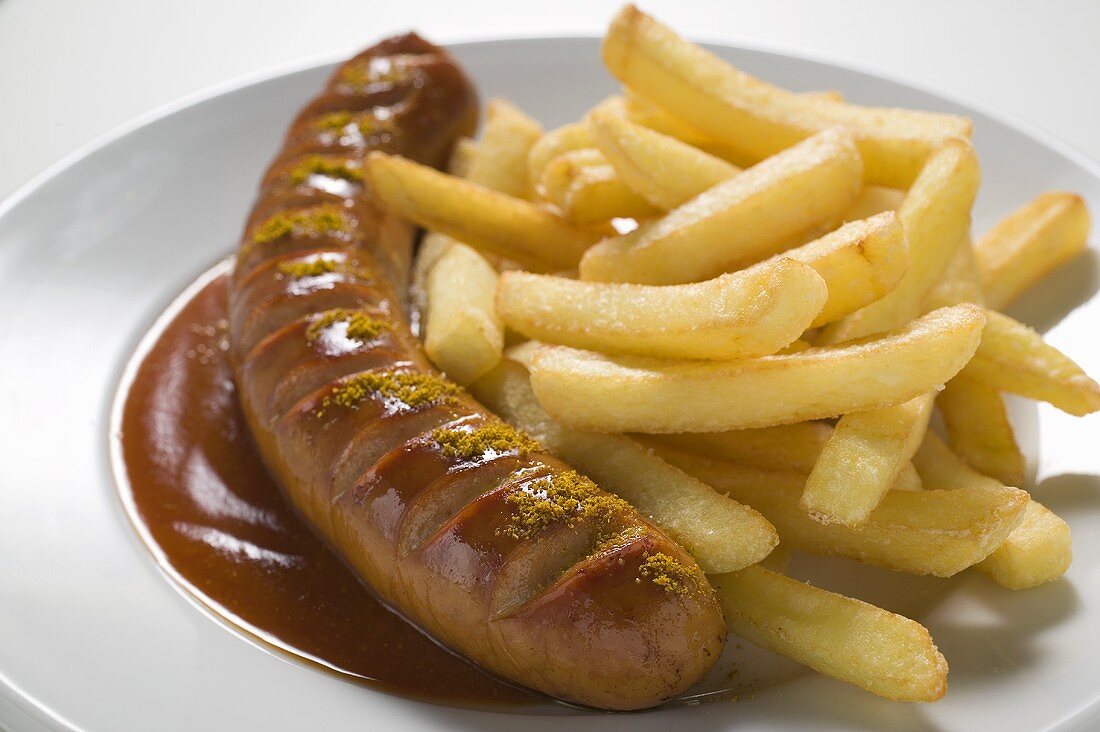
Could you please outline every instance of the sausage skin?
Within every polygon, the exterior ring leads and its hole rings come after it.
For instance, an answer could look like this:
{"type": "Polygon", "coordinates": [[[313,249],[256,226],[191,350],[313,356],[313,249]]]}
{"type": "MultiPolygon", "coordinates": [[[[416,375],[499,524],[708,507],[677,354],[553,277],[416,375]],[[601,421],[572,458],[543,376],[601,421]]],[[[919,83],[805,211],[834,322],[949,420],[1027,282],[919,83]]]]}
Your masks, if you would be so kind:
{"type": "Polygon", "coordinates": [[[361,163],[370,150],[384,150],[439,167],[458,136],[471,133],[476,123],[476,95],[451,55],[411,33],[383,41],[339,67],[323,91],[301,111],[263,180],[238,250],[230,296],[231,351],[241,404],[265,463],[299,510],[382,598],[435,638],[497,675],[569,702],[621,711],[650,707],[672,698],[696,682],[721,655],[726,629],[713,592],[692,557],[625,503],[602,491],[498,419],[433,369],[409,329],[405,294],[414,230],[375,202],[364,188],[361,163]]]}

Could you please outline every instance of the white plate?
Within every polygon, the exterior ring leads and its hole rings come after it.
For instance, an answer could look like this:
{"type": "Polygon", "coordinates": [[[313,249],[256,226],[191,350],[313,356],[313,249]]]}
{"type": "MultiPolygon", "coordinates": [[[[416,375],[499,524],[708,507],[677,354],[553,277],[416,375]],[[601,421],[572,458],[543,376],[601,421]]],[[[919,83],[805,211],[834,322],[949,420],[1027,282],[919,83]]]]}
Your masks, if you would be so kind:
{"type": "MultiPolygon", "coordinates": [[[[969,573],[934,591],[932,579],[911,584],[915,599],[885,592],[841,561],[815,565],[821,584],[920,615],[951,663],[950,694],[934,706],[889,703],[811,674],[760,691],[752,701],[711,703],[634,716],[526,717],[451,709],[394,697],[342,681],[258,646],[212,621],[162,576],[125,517],[113,485],[108,449],[109,410],[124,362],[157,314],[193,278],[231,249],[263,168],[294,111],[320,87],[329,67],[307,69],[224,91],[143,119],[50,170],[0,207],[0,437],[6,447],[0,469],[0,725],[12,730],[375,729],[624,730],[821,729],[1080,729],[1100,724],[1100,450],[1096,448],[1097,417],[1077,421],[1044,406],[1016,405],[1022,440],[1037,467],[1035,495],[1068,519],[1075,534],[1076,561],[1065,581],[1014,594],[969,573]]],[[[1100,211],[1100,172],[1093,164],[1041,135],[971,106],[843,65],[759,50],[723,48],[719,52],[766,79],[797,89],[840,89],[853,101],[971,114],[986,181],[976,210],[976,231],[1041,190],[1057,187],[1079,191],[1100,211]]],[[[469,43],[454,47],[484,95],[507,95],[549,126],[570,120],[614,88],[599,66],[595,39],[544,39],[469,43]]],[[[1094,373],[1100,373],[1096,252],[1090,252],[1014,309],[1094,373]]]]}

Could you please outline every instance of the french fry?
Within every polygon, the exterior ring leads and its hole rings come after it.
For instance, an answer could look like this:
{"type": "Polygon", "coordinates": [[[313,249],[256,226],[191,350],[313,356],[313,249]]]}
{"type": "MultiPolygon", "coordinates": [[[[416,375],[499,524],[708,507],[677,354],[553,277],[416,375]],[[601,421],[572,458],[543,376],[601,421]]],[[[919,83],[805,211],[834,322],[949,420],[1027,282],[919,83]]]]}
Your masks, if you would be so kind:
{"type": "Polygon", "coordinates": [[[811,519],[798,505],[806,477],[800,473],[758,470],[670,448],[652,440],[642,439],[660,457],[707,484],[760,511],[778,529],[781,542],[797,550],[824,555],[837,555],[907,573],[951,576],[985,558],[999,546],[1022,519],[1028,500],[1026,492],[1003,486],[974,487],[961,490],[889,491],[862,526],[855,528],[837,524],[823,524],[811,519]]]}
{"type": "MultiPolygon", "coordinates": [[[[791,424],[760,428],[711,433],[690,433],[647,435],[647,439],[689,452],[762,470],[798,472],[809,475],[833,429],[825,422],[800,422],[791,424]]],[[[906,461],[891,489],[897,490],[922,490],[922,482],[911,462],[906,461]]]]}
{"type": "Polygon", "coordinates": [[[989,305],[997,310],[1003,308],[1049,273],[1074,258],[1086,248],[1090,220],[1086,205],[1080,196],[1064,192],[1049,192],[1041,195],[1015,211],[995,225],[975,246],[982,287],[989,305]]]}
{"type": "Polygon", "coordinates": [[[803,472],[808,475],[833,429],[828,423],[808,421],[769,427],[706,433],[688,433],[653,435],[649,439],[681,450],[698,453],[705,456],[763,470],[803,472]]]}
{"type": "Polygon", "coordinates": [[[739,168],[721,159],[671,137],[635,124],[624,118],[605,111],[592,114],[589,121],[592,137],[603,154],[621,178],[624,184],[655,206],[666,211],[677,208],[703,192],[741,172],[739,168]]]}
{"type": "Polygon", "coordinates": [[[495,366],[502,358],[504,337],[503,324],[495,310],[494,303],[498,276],[493,266],[473,249],[459,242],[453,242],[439,256],[429,270],[426,277],[427,315],[425,325],[425,350],[435,365],[458,384],[469,384],[495,366]]]}
{"type": "Polygon", "coordinates": [[[457,177],[467,178],[478,154],[478,143],[470,138],[464,137],[457,140],[451,154],[447,167],[447,172],[457,177]]]}
{"type": "Polygon", "coordinates": [[[634,123],[679,140],[694,147],[706,150],[717,144],[714,139],[686,122],[669,114],[659,107],[654,105],[628,87],[624,87],[622,109],[625,117],[634,123]]]}
{"type": "Polygon", "coordinates": [[[792,239],[838,219],[860,191],[860,158],[850,136],[840,131],[828,131],[819,134],[710,189],[656,221],[644,223],[627,235],[606,239],[587,251],[580,265],[581,279],[634,282],[646,284],[676,284],[707,279],[766,258],[790,247],[792,239]]]}
{"type": "Polygon", "coordinates": [[[544,446],[628,501],[692,554],[705,572],[725,572],[743,568],[763,559],[779,541],[774,528],[757,512],[724,496],[661,460],[636,442],[623,436],[580,433],[562,428],[553,422],[535,400],[526,370],[517,362],[507,359],[473,385],[472,390],[476,397],[504,419],[538,439],[544,446]]]}
{"type": "Polygon", "coordinates": [[[895,214],[888,212],[879,214],[865,220],[853,221],[820,238],[775,256],[790,258],[811,265],[824,280],[828,289],[828,297],[823,308],[813,322],[811,327],[819,327],[848,315],[884,296],[898,283],[907,268],[908,256],[903,232],[895,214]]]}
{"type": "Polygon", "coordinates": [[[803,421],[898,404],[939,387],[962,368],[974,352],[984,320],[981,309],[969,304],[938,310],[883,338],[845,345],[722,363],[659,360],[633,356],[612,357],[561,346],[543,346],[535,353],[531,366],[533,387],[541,404],[555,419],[572,428],[606,432],[712,432],[803,421]]]}
{"type": "Polygon", "coordinates": [[[754,644],[793,659],[825,675],[845,681],[879,696],[899,701],[934,701],[946,694],[948,665],[925,627],[914,621],[858,600],[818,588],[757,566],[752,566],[737,572],[707,578],[715,588],[730,631],[754,644]]]}
{"type": "Polygon", "coordinates": [[[853,221],[868,218],[888,211],[896,212],[904,202],[905,192],[898,189],[875,185],[865,185],[856,200],[844,215],[844,221],[853,221]]]}
{"type": "Polygon", "coordinates": [[[375,152],[368,157],[366,169],[372,191],[397,213],[428,229],[445,233],[475,248],[520,261],[539,272],[576,266],[583,252],[597,239],[597,235],[577,227],[530,202],[505,195],[402,158],[375,152]]]}
{"type": "Polygon", "coordinates": [[[550,162],[564,153],[585,148],[593,148],[594,144],[586,124],[578,122],[563,126],[545,133],[532,147],[528,155],[527,168],[530,187],[540,196],[546,198],[546,193],[541,181],[550,162]]]}
{"type": "Polygon", "coordinates": [[[991,388],[1046,402],[1072,415],[1081,416],[1100,410],[1100,386],[1075,363],[1057,349],[1046,343],[1036,331],[1000,313],[987,309],[987,323],[974,357],[968,366],[968,373],[991,388]]]}
{"type": "MultiPolygon", "coordinates": [[[[1073,560],[1070,530],[1066,522],[1037,501],[1030,499],[1021,521],[990,556],[974,566],[1000,585],[1009,589],[1025,589],[1052,581],[1064,575],[1073,560]]],[[[956,489],[995,489],[1000,485],[995,479],[979,474],[964,463],[931,430],[914,457],[915,464],[930,488],[945,490],[956,489]]]]}
{"type": "Polygon", "coordinates": [[[1021,486],[1025,478],[1026,461],[1018,446],[1002,395],[975,377],[968,377],[968,369],[964,368],[954,379],[947,383],[937,400],[952,448],[966,463],[979,471],[1008,485],[1021,486]]]}
{"type": "Polygon", "coordinates": [[[779,258],[740,272],[722,275],[710,281],[688,285],[658,286],[578,281],[559,277],[516,272],[503,275],[497,297],[497,309],[508,326],[531,339],[612,353],[627,353],[674,358],[729,359],[773,354],[798,338],[812,322],[828,297],[825,282],[810,266],[789,259],[779,258]]]}
{"type": "Polygon", "coordinates": [[[614,18],[605,38],[602,51],[606,67],[622,82],[657,106],[681,118],[711,137],[757,161],[774,154],[823,129],[840,126],[854,134],[865,162],[864,174],[868,182],[902,188],[910,186],[929,155],[945,138],[970,135],[971,125],[968,119],[948,115],[895,109],[868,108],[795,94],[765,83],[733,67],[711,53],[680,38],[673,30],[632,6],[627,6],[614,18]]]}
{"type": "Polygon", "coordinates": [[[822,343],[836,343],[896,328],[920,314],[930,293],[968,235],[971,209],[977,190],[979,179],[978,163],[970,144],[962,140],[949,140],[934,153],[909,191],[898,213],[909,246],[909,265],[899,282],[888,294],[842,320],[828,326],[822,334],[822,343]]]}
{"type": "MultiPolygon", "coordinates": [[[[593,138],[626,185],[658,207],[668,210],[679,206],[717,184],[739,173],[741,169],[714,155],[709,154],[676,138],[645,127],[609,110],[600,110],[589,116],[589,123],[593,138]]],[[[864,187],[850,207],[842,215],[843,221],[855,221],[898,209],[904,198],[903,191],[870,184],[864,187]]]]}
{"type": "MultiPolygon", "coordinates": [[[[971,466],[1009,485],[1022,486],[1026,469],[1026,461],[1018,446],[1005,402],[1001,394],[986,384],[966,367],[948,383],[936,399],[944,420],[952,449],[971,466]]],[[[967,242],[957,250],[955,257],[929,299],[929,307],[938,307],[962,302],[985,303],[985,297],[980,285],[972,246],[967,242]]]]}
{"type": "Polygon", "coordinates": [[[429,305],[427,286],[428,274],[439,259],[455,241],[450,237],[437,233],[429,232],[421,240],[418,246],[412,268],[410,279],[409,294],[414,317],[415,333],[422,338],[429,305]]]}
{"type": "Polygon", "coordinates": [[[468,168],[468,174],[459,176],[486,187],[517,198],[528,198],[530,191],[527,172],[527,159],[533,145],[543,135],[541,126],[511,103],[502,99],[491,99],[487,105],[485,126],[479,146],[479,153],[468,168]]]}
{"type": "Polygon", "coordinates": [[[592,148],[583,148],[564,153],[555,158],[545,167],[541,180],[540,189],[547,200],[555,204],[561,211],[564,217],[578,224],[588,224],[606,221],[616,217],[641,218],[652,216],[658,213],[657,209],[627,186],[599,151],[592,148]]]}
{"type": "Polygon", "coordinates": [[[882,409],[846,414],[836,424],[809,476],[799,506],[816,520],[825,523],[838,523],[853,527],[862,525],[891,487],[922,441],[932,410],[934,396],[929,393],[900,404],[882,409]]]}
{"type": "Polygon", "coordinates": [[[1053,581],[1063,576],[1072,562],[1072,547],[1070,529],[1067,523],[1053,512],[1035,500],[1031,500],[1028,504],[1022,521],[990,556],[974,567],[1003,587],[1016,590],[1034,587],[1053,581]]]}

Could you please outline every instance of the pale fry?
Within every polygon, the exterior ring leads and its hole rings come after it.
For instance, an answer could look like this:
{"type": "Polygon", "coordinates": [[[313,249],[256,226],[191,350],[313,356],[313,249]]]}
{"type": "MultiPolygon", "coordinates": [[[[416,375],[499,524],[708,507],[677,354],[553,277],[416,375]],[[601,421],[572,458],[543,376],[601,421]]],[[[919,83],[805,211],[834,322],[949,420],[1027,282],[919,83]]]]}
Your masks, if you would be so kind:
{"type": "MultiPolygon", "coordinates": [[[[1024,479],[1026,461],[1017,444],[1004,399],[1000,393],[977,378],[967,367],[946,385],[937,400],[953,450],[973,467],[1010,485],[1020,486],[1024,479]]],[[[958,249],[944,276],[929,298],[929,307],[937,307],[963,302],[984,303],[985,299],[979,283],[973,248],[968,242],[958,249]]]]}
{"type": "Polygon", "coordinates": [[[974,357],[968,366],[968,373],[991,388],[1046,402],[1072,415],[1081,416],[1100,410],[1100,386],[1075,363],[1057,349],[1046,343],[1036,331],[1000,313],[987,309],[987,323],[974,357]]]}
{"type": "Polygon", "coordinates": [[[439,259],[456,240],[440,233],[428,232],[421,240],[417,248],[410,277],[409,296],[415,318],[414,323],[414,333],[422,338],[428,310],[430,305],[427,290],[428,274],[439,259]]]}
{"type": "Polygon", "coordinates": [[[646,222],[629,234],[604,240],[586,252],[580,267],[581,279],[659,284],[675,284],[703,280],[750,264],[789,248],[792,239],[838,219],[860,191],[861,161],[849,134],[827,130],[710,189],[654,222],[646,222]]]}
{"type": "Polygon", "coordinates": [[[652,204],[664,210],[674,209],[714,186],[741,172],[738,167],[674,138],[654,131],[607,112],[597,112],[590,117],[589,126],[596,144],[627,186],[652,204]]]}
{"type": "Polygon", "coordinates": [[[594,143],[586,125],[582,123],[572,123],[547,132],[533,145],[529,153],[527,165],[530,186],[540,196],[545,197],[545,191],[540,185],[547,166],[553,160],[564,153],[584,148],[594,148],[594,143]]]}
{"type": "Polygon", "coordinates": [[[535,437],[549,450],[567,460],[606,488],[618,494],[633,505],[692,554],[705,572],[725,572],[743,568],[764,558],[779,541],[774,528],[757,512],[724,496],[661,460],[639,444],[623,436],[580,433],[562,428],[552,421],[535,400],[526,371],[519,363],[507,359],[471,387],[475,396],[504,419],[535,437]]]}
{"type": "Polygon", "coordinates": [[[907,268],[908,256],[903,232],[895,214],[887,211],[865,220],[851,222],[820,238],[777,255],[810,264],[824,280],[828,289],[828,297],[825,305],[813,322],[811,327],[819,327],[848,315],[884,296],[898,283],[907,268]]]}
{"type": "Polygon", "coordinates": [[[664,110],[676,114],[711,137],[758,160],[774,154],[823,129],[842,125],[855,136],[865,161],[865,176],[869,182],[904,188],[914,180],[930,153],[947,137],[970,135],[971,124],[966,118],[909,110],[868,108],[795,94],[761,81],[733,67],[711,53],[680,38],[674,31],[632,6],[627,6],[614,18],[605,38],[602,51],[606,67],[622,82],[664,110]]]}
{"type": "MultiPolygon", "coordinates": [[[[786,425],[712,433],[688,433],[657,435],[646,435],[647,439],[690,452],[694,452],[709,457],[763,470],[800,472],[809,475],[833,429],[825,422],[800,422],[786,425]]],[[[922,490],[922,482],[911,462],[906,461],[891,489],[898,490],[922,490]]]]}
{"type": "MultiPolygon", "coordinates": [[[[588,117],[592,136],[609,162],[613,165],[625,184],[658,207],[668,210],[679,206],[721,182],[741,172],[738,167],[670,135],[663,134],[607,110],[599,110],[588,117]]],[[[855,221],[898,209],[904,199],[904,191],[875,185],[864,186],[855,200],[842,216],[843,221],[855,221]]]]}
{"type": "Polygon", "coordinates": [[[505,195],[402,158],[375,152],[368,157],[366,169],[372,191],[397,213],[428,229],[442,232],[476,248],[520,261],[539,271],[574,267],[583,253],[598,237],[565,221],[530,202],[505,195]]]}
{"type": "Polygon", "coordinates": [[[946,141],[932,156],[909,191],[898,213],[909,247],[909,265],[901,279],[890,293],[862,309],[826,328],[822,335],[823,343],[836,343],[893,329],[917,316],[924,310],[926,300],[957,251],[967,241],[971,208],[976,194],[980,176],[976,157],[969,143],[961,140],[946,141]]]}
{"type": "Polygon", "coordinates": [[[816,520],[825,523],[839,523],[849,526],[861,526],[891,487],[922,441],[932,410],[934,395],[929,393],[895,406],[876,410],[846,414],[838,421],[807,480],[799,506],[816,520]]]}
{"type": "Polygon", "coordinates": [[[969,360],[977,344],[984,321],[981,309],[969,304],[938,310],[883,338],[844,345],[724,363],[657,360],[633,356],[612,357],[560,346],[542,346],[532,359],[532,383],[540,402],[554,418],[573,428],[607,432],[640,431],[656,433],[721,431],[811,420],[897,404],[941,386],[969,360]]]}
{"type": "Polygon", "coordinates": [[[564,217],[578,224],[588,224],[606,221],[616,217],[641,218],[656,215],[659,211],[625,184],[616,171],[595,148],[584,148],[564,153],[551,161],[546,167],[542,176],[540,189],[547,200],[556,205],[564,217]]]}
{"type": "Polygon", "coordinates": [[[427,316],[425,324],[425,350],[435,365],[458,384],[469,384],[495,366],[502,358],[504,337],[503,324],[494,308],[498,276],[494,267],[473,249],[459,242],[453,242],[431,266],[426,278],[427,316]]]}
{"type": "Polygon", "coordinates": [[[730,631],[746,640],[808,666],[827,676],[842,680],[877,695],[898,701],[934,701],[946,694],[948,666],[925,627],[914,621],[858,600],[818,588],[754,565],[738,572],[708,578],[716,590],[730,631]]]}
{"type": "Polygon", "coordinates": [[[478,143],[470,138],[463,137],[456,142],[447,165],[447,172],[457,177],[467,178],[479,151],[478,143]]]}
{"type": "Polygon", "coordinates": [[[845,213],[844,220],[851,221],[867,218],[888,211],[897,211],[905,199],[905,192],[898,189],[875,185],[865,185],[854,203],[845,213]]]}
{"type": "Polygon", "coordinates": [[[1008,485],[1021,486],[1026,472],[1026,461],[1018,446],[1003,397],[1000,393],[976,378],[968,376],[968,368],[964,368],[954,379],[947,383],[937,400],[952,448],[965,462],[980,472],[993,477],[1008,485]]]}
{"type": "Polygon", "coordinates": [[[492,99],[487,104],[486,121],[479,148],[479,152],[464,176],[475,183],[517,198],[528,198],[530,191],[527,172],[527,159],[532,147],[542,134],[541,126],[508,101],[501,99],[492,99]]]}
{"type": "Polygon", "coordinates": [[[951,576],[982,560],[1000,545],[1021,520],[1028,500],[1026,492],[1003,486],[980,487],[958,490],[889,491],[863,525],[857,528],[816,522],[797,506],[805,480],[804,474],[753,469],[665,447],[654,441],[645,440],[659,456],[705,483],[760,511],[778,529],[781,542],[795,549],[821,555],[837,555],[907,573],[951,576]]]}
{"type": "Polygon", "coordinates": [[[706,282],[686,285],[664,286],[584,282],[558,277],[516,272],[507,273],[502,277],[496,306],[507,325],[530,339],[611,353],[623,353],[674,358],[729,359],[773,354],[798,338],[809,326],[828,297],[825,282],[809,265],[781,258],[736,273],[726,274],[706,282]]]}
{"type": "Polygon", "coordinates": [[[1052,271],[1074,258],[1086,248],[1091,219],[1084,201],[1079,195],[1063,192],[1049,192],[1039,196],[1000,221],[975,244],[982,285],[988,304],[995,309],[1001,309],[1052,271]]]}
{"type": "MultiPolygon", "coordinates": [[[[1065,521],[1036,501],[1030,499],[1021,521],[998,548],[975,567],[1000,585],[1010,589],[1024,589],[1055,580],[1064,575],[1072,561],[1072,548],[1070,530],[1065,521]]],[[[1000,484],[994,479],[977,473],[960,460],[931,430],[914,457],[914,462],[929,487],[937,489],[969,489],[987,487],[995,488],[1000,484]]]]}
{"type": "Polygon", "coordinates": [[[710,457],[764,470],[801,472],[807,474],[811,471],[832,429],[827,423],[808,421],[769,427],[708,433],[688,433],[656,435],[648,439],[676,448],[710,457]]]}

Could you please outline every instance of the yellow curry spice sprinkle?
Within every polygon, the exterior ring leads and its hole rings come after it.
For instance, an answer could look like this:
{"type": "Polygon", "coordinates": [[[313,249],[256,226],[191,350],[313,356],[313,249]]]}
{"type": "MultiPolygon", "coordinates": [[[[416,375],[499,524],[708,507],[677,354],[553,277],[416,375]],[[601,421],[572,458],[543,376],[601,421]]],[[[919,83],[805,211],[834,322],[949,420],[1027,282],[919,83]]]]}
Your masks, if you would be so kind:
{"type": "Polygon", "coordinates": [[[337,271],[340,263],[334,259],[317,258],[310,260],[302,260],[287,262],[280,262],[277,267],[280,274],[293,279],[300,279],[319,276],[337,271]]]}
{"type": "Polygon", "coordinates": [[[528,453],[542,450],[538,442],[525,433],[501,422],[496,422],[471,430],[466,429],[438,428],[432,432],[432,437],[440,446],[444,455],[449,458],[467,460],[478,458],[487,454],[528,453]]]}
{"type": "Polygon", "coordinates": [[[327,204],[316,207],[277,213],[258,226],[253,233],[252,241],[257,244],[269,243],[291,234],[300,234],[314,237],[338,234],[348,234],[351,229],[351,221],[337,206],[327,204]]]}
{"type": "Polygon", "coordinates": [[[306,331],[306,337],[308,341],[312,342],[318,339],[324,331],[337,324],[346,324],[344,335],[349,339],[366,343],[374,339],[389,327],[387,323],[371,316],[367,311],[348,309],[334,309],[322,313],[309,326],[306,331]]]}
{"type": "Polygon", "coordinates": [[[341,81],[351,86],[358,87],[365,87],[375,84],[394,84],[406,81],[411,77],[411,70],[403,61],[402,57],[374,57],[376,58],[360,59],[346,65],[340,73],[341,81]]]}
{"type": "Polygon", "coordinates": [[[378,397],[412,408],[435,405],[451,401],[462,391],[458,386],[432,374],[410,372],[372,371],[358,374],[342,382],[327,396],[322,400],[322,407],[318,414],[323,414],[325,408],[333,405],[353,409],[367,399],[378,397]]]}
{"type": "Polygon", "coordinates": [[[682,563],[667,554],[658,552],[644,555],[644,560],[639,569],[640,578],[648,579],[667,592],[680,595],[688,593],[692,584],[693,574],[689,568],[682,563]]]}
{"type": "Polygon", "coordinates": [[[348,111],[337,111],[325,114],[318,118],[315,123],[318,128],[330,131],[340,131],[353,121],[352,113],[348,111]]]}
{"type": "Polygon", "coordinates": [[[533,537],[552,525],[565,522],[572,527],[579,520],[595,520],[603,533],[611,531],[616,521],[630,507],[622,499],[602,491],[589,479],[574,471],[566,472],[538,479],[530,482],[508,496],[507,501],[514,511],[507,526],[500,532],[517,540],[533,537]]]}
{"type": "Polygon", "coordinates": [[[289,179],[296,186],[307,182],[311,176],[315,175],[344,180],[355,183],[361,183],[364,179],[364,173],[360,168],[351,166],[346,159],[318,156],[308,156],[296,164],[289,172],[289,179]]]}

